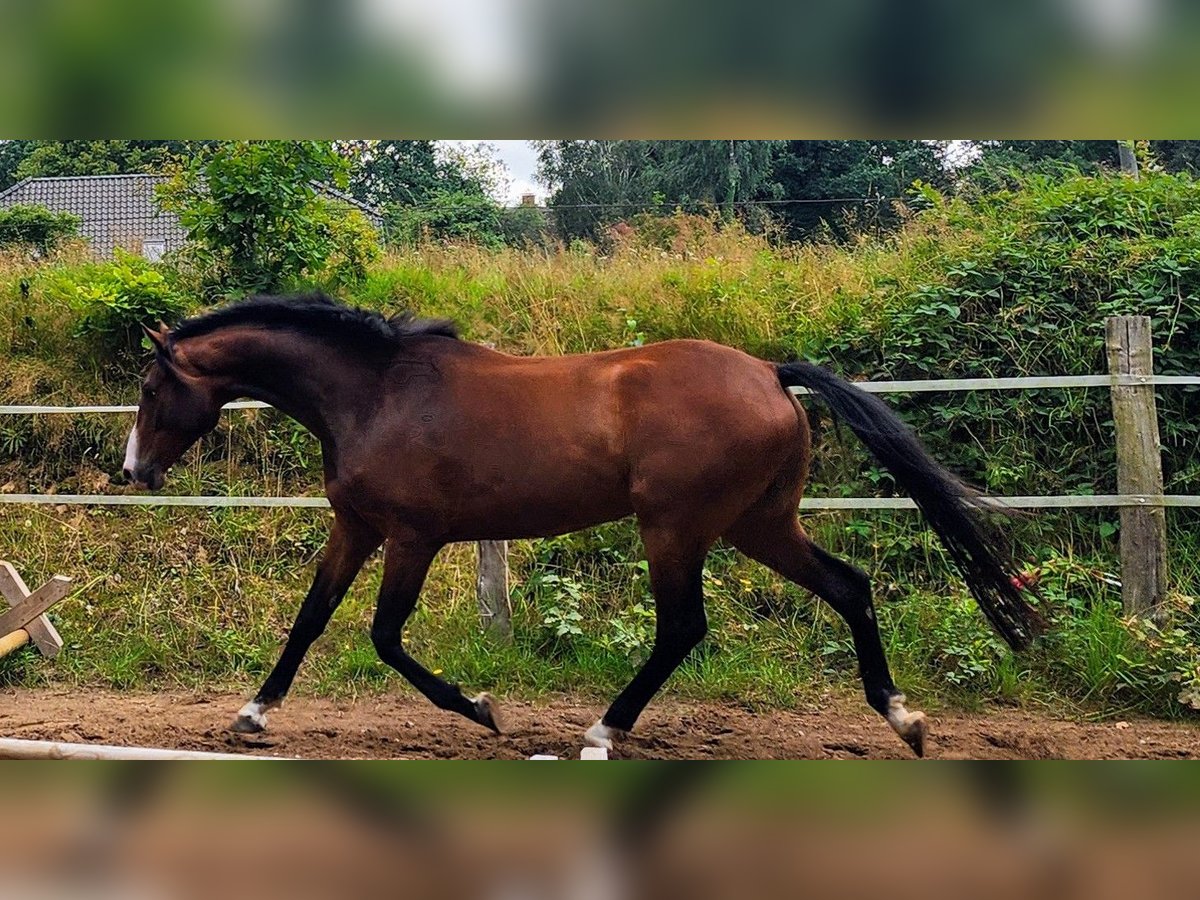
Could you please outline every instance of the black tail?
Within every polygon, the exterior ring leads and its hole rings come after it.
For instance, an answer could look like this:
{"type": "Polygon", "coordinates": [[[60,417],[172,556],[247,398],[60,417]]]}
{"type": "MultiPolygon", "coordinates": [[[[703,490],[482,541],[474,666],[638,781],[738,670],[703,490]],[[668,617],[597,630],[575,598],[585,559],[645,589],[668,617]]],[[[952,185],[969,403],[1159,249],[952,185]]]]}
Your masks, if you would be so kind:
{"type": "Polygon", "coordinates": [[[978,512],[984,498],[933,459],[910,428],[880,399],[853,386],[825,369],[807,363],[797,362],[778,366],[778,376],[783,387],[802,386],[819,396],[848,426],[913,499],[954,560],[985,616],[1013,649],[1024,649],[1045,625],[1038,613],[1026,602],[1013,580],[1017,575],[1003,539],[978,512]]]}

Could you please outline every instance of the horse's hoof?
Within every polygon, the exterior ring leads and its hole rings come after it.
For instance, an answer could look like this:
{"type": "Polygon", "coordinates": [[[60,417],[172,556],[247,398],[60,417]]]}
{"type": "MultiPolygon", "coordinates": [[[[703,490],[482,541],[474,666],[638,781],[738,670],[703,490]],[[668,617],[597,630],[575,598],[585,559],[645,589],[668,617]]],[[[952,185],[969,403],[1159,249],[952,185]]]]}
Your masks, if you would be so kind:
{"type": "Polygon", "coordinates": [[[611,752],[613,748],[613,741],[621,732],[604,724],[599,718],[584,734],[584,741],[587,746],[601,748],[611,752]]]}
{"type": "Polygon", "coordinates": [[[918,758],[923,758],[925,741],[927,730],[926,718],[923,712],[910,713],[911,718],[904,728],[898,732],[901,737],[910,747],[918,758]]]}
{"type": "Polygon", "coordinates": [[[886,717],[889,723],[897,733],[913,751],[918,758],[924,757],[924,748],[927,731],[926,716],[922,711],[910,712],[905,708],[905,695],[897,693],[890,698],[886,717]]]}
{"type": "Polygon", "coordinates": [[[503,734],[502,722],[497,701],[488,692],[484,692],[471,699],[475,712],[475,720],[480,724],[491,729],[497,735],[503,734]]]}
{"type": "Polygon", "coordinates": [[[257,721],[249,716],[245,715],[239,715],[229,726],[229,731],[239,734],[255,734],[262,733],[265,729],[265,722],[257,721]]]}
{"type": "Polygon", "coordinates": [[[270,705],[253,700],[243,706],[229,729],[235,733],[244,734],[255,734],[263,732],[266,728],[267,722],[266,714],[270,705]]]}

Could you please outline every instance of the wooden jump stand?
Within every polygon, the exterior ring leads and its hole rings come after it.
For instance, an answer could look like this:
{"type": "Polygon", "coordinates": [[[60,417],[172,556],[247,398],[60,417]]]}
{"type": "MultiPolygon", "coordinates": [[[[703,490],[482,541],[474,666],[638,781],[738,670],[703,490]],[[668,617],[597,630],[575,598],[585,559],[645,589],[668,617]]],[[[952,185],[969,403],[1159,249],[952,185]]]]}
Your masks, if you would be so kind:
{"type": "Polygon", "coordinates": [[[54,658],[61,650],[63,642],[59,634],[45,614],[48,609],[66,595],[71,583],[69,578],[57,575],[36,591],[31,593],[22,578],[10,563],[0,560],[0,593],[7,601],[10,608],[0,615],[0,658],[31,642],[47,658],[54,658]]]}

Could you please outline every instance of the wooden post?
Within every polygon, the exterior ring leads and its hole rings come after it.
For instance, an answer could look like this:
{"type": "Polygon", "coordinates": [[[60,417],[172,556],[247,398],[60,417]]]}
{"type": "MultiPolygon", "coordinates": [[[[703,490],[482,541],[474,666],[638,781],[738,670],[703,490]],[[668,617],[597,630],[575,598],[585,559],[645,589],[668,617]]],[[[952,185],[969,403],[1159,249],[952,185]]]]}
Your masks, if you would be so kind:
{"type": "MultiPolygon", "coordinates": [[[[1154,390],[1151,384],[1119,385],[1115,381],[1111,390],[1117,450],[1117,489],[1119,493],[1161,497],[1163,492],[1161,457],[1154,390]]],[[[1120,542],[1122,595],[1126,614],[1154,614],[1167,591],[1167,565],[1165,511],[1162,505],[1148,504],[1121,508],[1120,542]]],[[[1113,316],[1105,323],[1109,374],[1127,376],[1148,376],[1153,374],[1150,318],[1143,316],[1113,316]]]]}
{"type": "Polygon", "coordinates": [[[477,595],[481,622],[486,632],[506,642],[511,640],[512,634],[507,561],[508,553],[507,543],[502,541],[480,541],[477,545],[478,554],[477,567],[477,595]]]}
{"type": "Polygon", "coordinates": [[[1134,142],[1127,140],[1118,140],[1119,159],[1122,173],[1134,180],[1138,180],[1139,173],[1135,151],[1134,142]]]}
{"type": "MultiPolygon", "coordinates": [[[[508,544],[502,541],[480,541],[477,545],[477,598],[481,622],[486,632],[505,642],[511,641],[512,635],[508,572],[508,544]]],[[[495,343],[487,342],[483,345],[495,350],[495,343]]],[[[536,199],[531,195],[524,195],[523,204],[527,196],[531,200],[536,199]]]]}

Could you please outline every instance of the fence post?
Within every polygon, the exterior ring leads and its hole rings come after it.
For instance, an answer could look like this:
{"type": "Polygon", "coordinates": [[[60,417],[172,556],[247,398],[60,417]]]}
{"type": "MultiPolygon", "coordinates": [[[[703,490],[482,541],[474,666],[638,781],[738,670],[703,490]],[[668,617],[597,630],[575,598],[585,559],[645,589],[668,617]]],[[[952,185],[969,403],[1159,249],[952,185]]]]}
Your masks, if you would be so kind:
{"type": "MultiPolygon", "coordinates": [[[[1117,489],[1120,494],[1163,496],[1163,483],[1159,436],[1153,384],[1117,385],[1115,381],[1111,389],[1117,453],[1117,489]]],[[[1122,595],[1126,614],[1154,614],[1167,591],[1167,563],[1165,513],[1163,505],[1120,507],[1120,542],[1122,595]]],[[[1153,375],[1150,318],[1143,316],[1114,316],[1106,320],[1106,337],[1109,371],[1112,375],[1153,375]]]]}
{"type": "Polygon", "coordinates": [[[512,637],[509,597],[508,568],[507,564],[508,546],[505,541],[479,541],[477,545],[477,596],[481,621],[486,632],[506,642],[512,637]]]}
{"type": "Polygon", "coordinates": [[[1118,147],[1120,167],[1123,174],[1130,177],[1134,180],[1138,180],[1139,173],[1137,160],[1135,152],[1134,142],[1127,140],[1117,140],[1118,147]]]}

